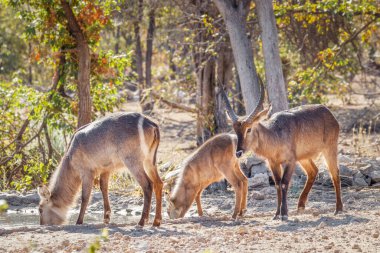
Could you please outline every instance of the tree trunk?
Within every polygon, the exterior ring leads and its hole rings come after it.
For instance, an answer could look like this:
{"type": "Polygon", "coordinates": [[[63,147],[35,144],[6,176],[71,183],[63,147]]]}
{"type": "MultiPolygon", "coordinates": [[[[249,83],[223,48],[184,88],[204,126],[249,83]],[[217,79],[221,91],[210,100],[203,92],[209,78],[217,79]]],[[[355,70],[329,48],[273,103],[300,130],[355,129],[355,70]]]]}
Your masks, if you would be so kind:
{"type": "Polygon", "coordinates": [[[118,25],[116,29],[116,33],[115,38],[116,42],[115,43],[115,54],[119,54],[119,49],[120,45],[119,47],[120,39],[120,25],[118,25]]]}
{"type": "MultiPolygon", "coordinates": [[[[147,35],[146,42],[146,56],[145,61],[146,59],[145,77],[146,89],[150,89],[152,86],[151,78],[152,74],[151,71],[152,60],[153,48],[153,43],[155,28],[155,11],[154,7],[150,7],[152,8],[149,12],[149,22],[147,35]]],[[[143,106],[143,111],[149,111],[153,110],[153,105],[154,105],[152,97],[149,93],[151,92],[149,90],[147,99],[144,105],[143,106]]]]}
{"type": "Polygon", "coordinates": [[[198,81],[197,98],[198,109],[197,122],[197,143],[198,147],[213,135],[213,131],[215,127],[214,116],[214,110],[215,102],[214,104],[215,74],[215,60],[210,60],[205,63],[203,67],[199,69],[197,76],[198,76],[197,83],[198,81]]]}
{"type": "Polygon", "coordinates": [[[267,85],[267,89],[269,100],[272,104],[273,112],[276,112],[288,109],[288,103],[286,89],[280,56],[279,53],[278,41],[278,37],[275,17],[274,15],[272,1],[262,0],[256,0],[256,5],[258,17],[262,32],[261,33],[262,37],[263,49],[265,64],[265,69],[267,85]]]}
{"type": "MultiPolygon", "coordinates": [[[[232,76],[233,57],[231,49],[226,47],[222,47],[222,48],[218,54],[217,63],[217,80],[222,83],[226,88],[230,80],[231,80],[232,76]]],[[[222,133],[228,131],[228,127],[227,120],[225,112],[225,106],[222,97],[221,93],[217,93],[215,99],[215,113],[216,129],[216,133],[222,133]]]]}
{"type": "Polygon", "coordinates": [[[79,103],[78,122],[77,126],[78,128],[82,126],[91,122],[92,104],[90,90],[90,50],[88,44],[84,35],[72,10],[69,4],[66,0],[60,0],[67,20],[68,29],[75,40],[77,45],[78,55],[78,91],[79,103]]]}
{"type": "Polygon", "coordinates": [[[236,68],[235,70],[236,83],[235,88],[235,95],[233,101],[234,109],[238,115],[245,115],[246,113],[243,102],[243,98],[242,94],[241,85],[238,74],[236,72],[236,68]]]}
{"type": "Polygon", "coordinates": [[[135,43],[135,48],[136,70],[140,93],[140,100],[142,99],[141,97],[141,93],[144,88],[143,64],[143,60],[141,44],[140,30],[140,26],[142,22],[143,12],[143,0],[139,0],[138,3],[137,18],[135,21],[134,25],[135,43]]]}
{"type": "Polygon", "coordinates": [[[250,0],[242,0],[235,6],[234,1],[230,0],[214,0],[215,3],[225,22],[230,39],[232,49],[241,84],[242,92],[247,113],[251,112],[255,107],[259,99],[260,94],[259,89],[259,83],[255,66],[254,64],[253,51],[251,43],[247,35],[246,26],[246,18],[249,8],[250,0]]]}

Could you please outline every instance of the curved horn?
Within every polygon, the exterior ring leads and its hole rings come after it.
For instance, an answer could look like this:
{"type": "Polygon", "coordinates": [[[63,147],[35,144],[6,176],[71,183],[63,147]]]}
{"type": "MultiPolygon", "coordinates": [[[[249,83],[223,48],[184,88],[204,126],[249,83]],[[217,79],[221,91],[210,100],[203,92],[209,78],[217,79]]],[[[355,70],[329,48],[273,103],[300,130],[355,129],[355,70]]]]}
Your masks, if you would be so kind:
{"type": "Polygon", "coordinates": [[[227,112],[233,123],[237,122],[238,121],[238,117],[232,108],[230,103],[224,90],[224,87],[221,85],[220,91],[221,90],[222,97],[224,101],[227,112]]]}
{"type": "Polygon", "coordinates": [[[255,108],[252,112],[246,119],[245,121],[249,123],[251,123],[256,115],[260,110],[260,109],[262,106],[264,101],[265,93],[264,87],[262,79],[258,76],[259,81],[260,85],[260,97],[258,102],[255,108]]]}

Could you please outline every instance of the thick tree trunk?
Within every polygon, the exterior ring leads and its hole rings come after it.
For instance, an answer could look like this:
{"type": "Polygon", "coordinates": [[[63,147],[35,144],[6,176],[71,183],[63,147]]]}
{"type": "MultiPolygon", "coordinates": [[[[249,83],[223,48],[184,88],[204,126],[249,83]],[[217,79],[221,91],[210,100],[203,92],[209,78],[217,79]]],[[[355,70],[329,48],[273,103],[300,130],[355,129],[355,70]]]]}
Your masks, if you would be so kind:
{"type": "MultiPolygon", "coordinates": [[[[233,57],[232,52],[230,48],[223,47],[218,54],[217,63],[217,81],[227,87],[230,80],[231,80],[232,76],[233,57]]],[[[217,93],[215,99],[215,114],[216,128],[216,132],[219,133],[227,132],[228,128],[227,120],[225,112],[225,106],[222,97],[221,93],[217,93]]]]}
{"type": "MultiPolygon", "coordinates": [[[[146,89],[150,89],[152,86],[152,80],[151,82],[152,76],[151,69],[152,63],[153,47],[153,43],[155,28],[155,10],[153,6],[152,8],[149,12],[149,22],[147,35],[146,42],[146,56],[145,61],[146,59],[145,77],[146,89]]],[[[149,94],[143,106],[143,111],[149,111],[153,110],[153,104],[154,106],[153,100],[151,95],[149,94]]]]}
{"type": "Polygon", "coordinates": [[[247,35],[246,26],[246,18],[249,8],[250,0],[240,0],[236,6],[235,1],[229,0],[214,0],[215,3],[225,22],[230,39],[232,49],[241,84],[242,92],[247,113],[252,111],[255,107],[259,99],[260,94],[259,89],[259,83],[255,66],[254,64],[253,51],[251,43],[247,35]]]}
{"type": "Polygon", "coordinates": [[[67,20],[68,29],[75,40],[77,45],[78,55],[78,91],[79,103],[78,122],[77,126],[78,128],[82,126],[91,122],[92,104],[90,90],[90,50],[87,42],[85,37],[69,4],[66,0],[60,0],[67,20]]]}
{"type": "Polygon", "coordinates": [[[288,109],[288,103],[286,89],[280,56],[279,53],[278,41],[278,37],[275,17],[274,15],[272,1],[262,0],[256,0],[256,6],[262,33],[261,32],[262,37],[263,49],[265,64],[265,69],[267,84],[267,89],[269,100],[272,104],[273,112],[276,112],[288,109]]]}
{"type": "Polygon", "coordinates": [[[215,127],[214,116],[214,110],[215,102],[214,104],[215,84],[215,60],[210,60],[203,64],[205,65],[198,71],[197,77],[198,75],[197,83],[198,81],[197,98],[198,109],[197,122],[197,145],[201,145],[203,143],[213,135],[213,130],[215,127]]]}
{"type": "MultiPolygon", "coordinates": [[[[241,85],[238,74],[235,74],[236,79],[235,92],[235,96],[233,100],[234,109],[238,115],[245,115],[246,113],[244,106],[244,102],[242,94],[241,85]]],[[[236,73],[236,70],[235,71],[236,73]]]]}

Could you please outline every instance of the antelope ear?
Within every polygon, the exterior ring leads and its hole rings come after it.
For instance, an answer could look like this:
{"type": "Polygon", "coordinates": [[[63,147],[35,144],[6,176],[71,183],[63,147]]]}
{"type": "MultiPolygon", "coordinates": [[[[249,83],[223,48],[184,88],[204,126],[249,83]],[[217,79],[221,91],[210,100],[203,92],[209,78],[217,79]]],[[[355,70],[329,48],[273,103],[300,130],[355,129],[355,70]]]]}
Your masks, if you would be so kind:
{"type": "Polygon", "coordinates": [[[39,186],[37,190],[38,190],[38,193],[41,199],[45,200],[49,200],[51,195],[51,194],[47,186],[45,185],[41,185],[43,186],[39,186]]]}
{"type": "Polygon", "coordinates": [[[255,117],[253,121],[253,123],[257,123],[261,121],[265,120],[269,118],[272,112],[272,108],[271,103],[268,108],[264,109],[258,113],[255,117]]]}

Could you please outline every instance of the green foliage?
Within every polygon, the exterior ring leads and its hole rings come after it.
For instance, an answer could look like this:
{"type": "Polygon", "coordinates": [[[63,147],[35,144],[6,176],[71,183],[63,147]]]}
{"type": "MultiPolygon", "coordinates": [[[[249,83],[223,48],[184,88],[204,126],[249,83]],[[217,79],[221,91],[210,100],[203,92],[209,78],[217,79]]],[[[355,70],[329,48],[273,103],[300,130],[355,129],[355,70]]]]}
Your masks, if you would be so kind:
{"type": "Polygon", "coordinates": [[[92,243],[88,249],[88,252],[90,253],[94,253],[101,249],[101,241],[108,241],[109,233],[107,228],[103,228],[101,232],[101,235],[97,237],[93,243],[92,243]]]}
{"type": "Polygon", "coordinates": [[[7,210],[9,206],[5,200],[1,199],[0,200],[0,213],[5,212],[7,210]]]}
{"type": "Polygon", "coordinates": [[[327,93],[343,97],[347,89],[347,84],[357,72],[363,69],[363,60],[372,48],[376,48],[376,42],[372,39],[379,30],[379,21],[380,9],[376,0],[354,1],[325,0],[321,1],[311,1],[307,0],[294,2],[290,1],[274,2],[274,10],[279,30],[281,41],[281,49],[286,52],[284,56],[286,63],[290,64],[291,69],[288,74],[288,81],[289,101],[294,105],[305,103],[316,103],[325,102],[327,93]]]}
{"type": "MultiPolygon", "coordinates": [[[[2,137],[0,144],[0,189],[11,188],[19,190],[33,188],[42,183],[46,183],[52,170],[57,167],[59,161],[76,126],[76,115],[78,111],[78,98],[76,94],[76,79],[78,66],[75,42],[67,28],[67,24],[60,1],[3,1],[2,5],[6,8],[0,10],[1,14],[11,11],[14,16],[5,16],[8,25],[12,26],[11,30],[0,23],[0,32],[4,30],[5,45],[17,48],[24,48],[29,42],[29,53],[22,52],[30,63],[44,67],[44,73],[45,79],[48,72],[60,71],[59,80],[52,89],[43,88],[51,83],[41,83],[36,86],[28,86],[30,75],[25,75],[25,71],[19,72],[22,68],[26,69],[27,65],[17,62],[24,59],[12,54],[16,50],[0,47],[0,54],[4,55],[0,62],[0,77],[4,74],[13,76],[13,78],[0,78],[0,99],[0,133],[2,137]],[[9,67],[13,58],[17,58],[13,69],[9,67]],[[61,57],[65,59],[64,64],[59,65],[61,57]],[[16,25],[17,29],[13,27],[12,20],[16,25]],[[17,35],[25,40],[16,39],[17,35]],[[23,30],[24,34],[17,34],[23,30]],[[11,33],[16,30],[15,36],[11,33]]],[[[126,79],[124,70],[131,66],[131,53],[115,55],[111,50],[100,48],[100,31],[111,24],[109,16],[115,5],[115,1],[70,1],[70,4],[91,48],[91,94],[94,104],[94,118],[111,111],[124,100],[118,96],[118,90],[123,84],[126,79]]],[[[36,80],[45,80],[43,77],[36,80]]]]}

